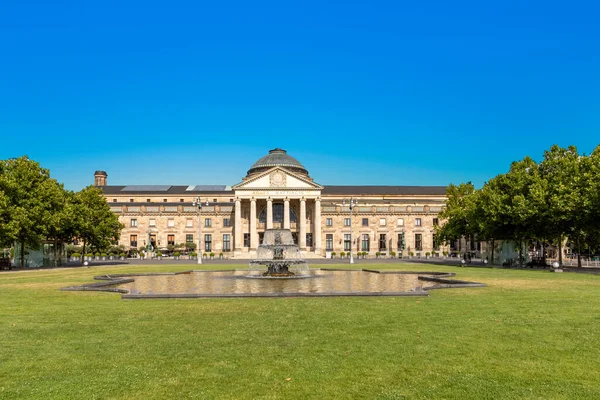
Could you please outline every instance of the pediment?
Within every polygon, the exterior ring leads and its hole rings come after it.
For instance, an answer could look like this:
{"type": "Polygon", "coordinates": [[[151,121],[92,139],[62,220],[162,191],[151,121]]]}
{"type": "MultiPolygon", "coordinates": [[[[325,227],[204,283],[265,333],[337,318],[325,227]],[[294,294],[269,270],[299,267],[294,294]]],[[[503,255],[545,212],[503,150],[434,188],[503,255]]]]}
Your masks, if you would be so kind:
{"type": "Polygon", "coordinates": [[[260,189],[284,189],[323,190],[322,186],[315,183],[310,180],[289,171],[281,167],[274,167],[252,178],[233,186],[232,190],[244,190],[249,189],[253,190],[260,189]]]}

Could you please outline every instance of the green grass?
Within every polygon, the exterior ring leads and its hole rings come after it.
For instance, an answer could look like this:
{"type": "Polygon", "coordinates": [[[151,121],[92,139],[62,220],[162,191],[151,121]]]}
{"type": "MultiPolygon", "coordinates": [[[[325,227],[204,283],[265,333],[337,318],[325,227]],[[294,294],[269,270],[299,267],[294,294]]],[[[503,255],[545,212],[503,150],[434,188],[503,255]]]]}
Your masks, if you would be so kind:
{"type": "Polygon", "coordinates": [[[534,271],[464,268],[422,265],[363,265],[359,267],[453,271],[457,278],[487,283],[487,288],[437,290],[427,298],[317,298],[122,300],[118,294],[93,292],[60,292],[58,288],[78,283],[92,282],[94,274],[185,270],[191,266],[129,266],[0,273],[0,398],[77,399],[159,399],[163,398],[238,399],[438,399],[442,398],[471,399],[596,399],[600,398],[600,276],[534,271]]]}

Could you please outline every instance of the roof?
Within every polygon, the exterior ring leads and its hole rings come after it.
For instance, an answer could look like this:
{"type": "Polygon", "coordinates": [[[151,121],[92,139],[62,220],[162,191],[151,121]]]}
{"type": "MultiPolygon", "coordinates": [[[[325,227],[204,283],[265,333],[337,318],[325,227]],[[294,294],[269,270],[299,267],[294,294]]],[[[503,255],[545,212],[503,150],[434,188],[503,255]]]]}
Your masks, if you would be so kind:
{"type": "Polygon", "coordinates": [[[198,185],[186,186],[164,185],[130,185],[128,186],[103,186],[99,187],[105,195],[122,195],[126,194],[133,195],[179,195],[202,194],[233,194],[231,187],[226,185],[198,185]]]}
{"type": "Polygon", "coordinates": [[[329,186],[325,185],[321,195],[446,195],[446,186],[329,186]]]}
{"type": "Polygon", "coordinates": [[[269,150],[269,154],[256,161],[248,171],[248,175],[253,173],[262,171],[265,169],[278,166],[290,168],[303,173],[308,174],[308,172],[300,162],[293,157],[289,156],[286,151],[280,148],[269,150]]]}

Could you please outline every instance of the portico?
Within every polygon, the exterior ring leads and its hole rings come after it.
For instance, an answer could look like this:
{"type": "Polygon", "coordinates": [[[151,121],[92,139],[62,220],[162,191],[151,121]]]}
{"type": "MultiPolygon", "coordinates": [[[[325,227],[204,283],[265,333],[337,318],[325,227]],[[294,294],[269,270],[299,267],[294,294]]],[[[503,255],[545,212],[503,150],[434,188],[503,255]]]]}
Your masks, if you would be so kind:
{"type": "MultiPolygon", "coordinates": [[[[321,191],[323,187],[313,182],[307,173],[292,172],[283,166],[275,166],[255,172],[260,167],[252,166],[243,182],[232,187],[235,194],[235,226],[234,237],[235,249],[234,256],[253,256],[260,242],[260,238],[265,229],[280,228],[290,229],[300,249],[316,256],[321,256],[321,191]]],[[[280,155],[283,150],[275,149],[270,154],[280,155]]]]}

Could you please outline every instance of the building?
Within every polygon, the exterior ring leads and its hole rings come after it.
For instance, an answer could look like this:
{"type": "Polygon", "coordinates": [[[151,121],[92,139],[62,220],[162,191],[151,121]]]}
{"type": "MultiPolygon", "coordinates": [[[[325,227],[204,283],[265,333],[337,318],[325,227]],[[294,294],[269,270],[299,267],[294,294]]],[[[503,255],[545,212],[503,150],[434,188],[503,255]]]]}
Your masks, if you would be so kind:
{"type": "Polygon", "coordinates": [[[119,220],[125,225],[118,243],[130,248],[145,247],[149,241],[157,248],[189,242],[198,243],[199,230],[201,252],[212,252],[235,258],[253,258],[266,228],[289,228],[306,258],[328,257],[334,252],[366,252],[371,255],[410,254],[425,256],[427,252],[441,252],[435,241],[434,227],[438,222],[438,215],[445,203],[445,186],[324,186],[316,183],[302,164],[282,149],[274,149],[251,166],[240,183],[232,186],[206,185],[176,186],[150,185],[108,186],[106,171],[95,171],[95,185],[102,190],[113,211],[119,215],[119,220]],[[352,198],[358,201],[352,211],[343,203],[352,198]],[[200,215],[193,201],[199,197],[203,206],[200,215]]]}

